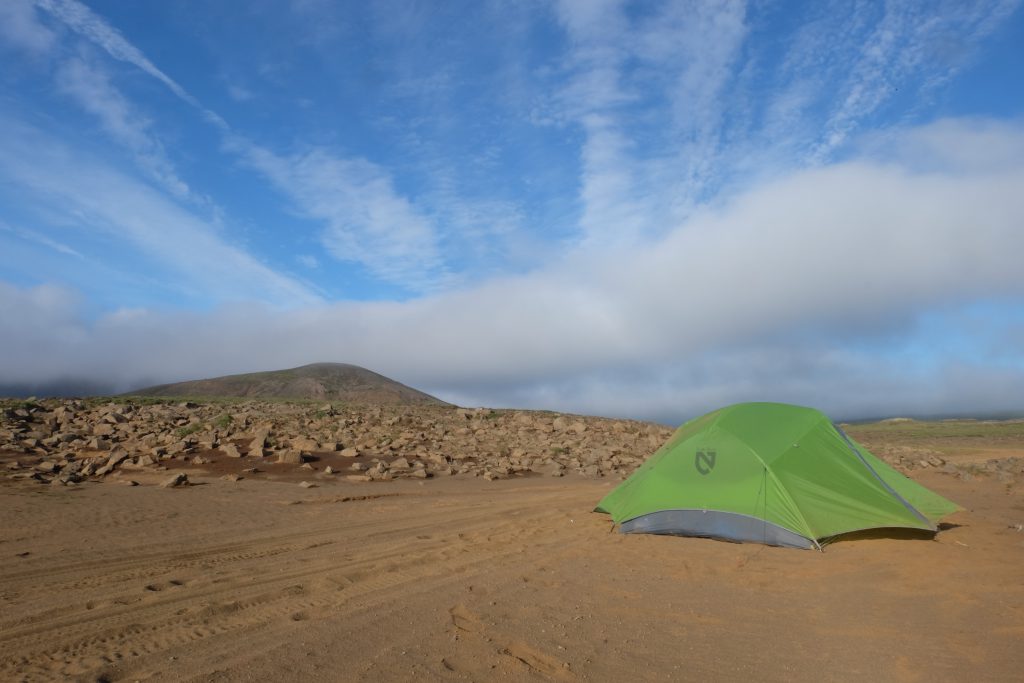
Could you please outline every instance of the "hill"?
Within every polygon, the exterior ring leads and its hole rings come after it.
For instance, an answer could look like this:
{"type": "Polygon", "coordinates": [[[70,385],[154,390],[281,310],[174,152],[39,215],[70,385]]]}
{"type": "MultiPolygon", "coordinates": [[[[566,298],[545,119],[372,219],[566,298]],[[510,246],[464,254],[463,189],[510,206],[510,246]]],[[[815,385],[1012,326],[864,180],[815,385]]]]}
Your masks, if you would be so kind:
{"type": "Polygon", "coordinates": [[[151,396],[213,397],[236,397],[270,399],[303,399],[337,401],[358,404],[449,405],[434,397],[359,366],[337,363],[317,363],[291,369],[233,375],[154,386],[133,391],[128,395],[151,396]]]}

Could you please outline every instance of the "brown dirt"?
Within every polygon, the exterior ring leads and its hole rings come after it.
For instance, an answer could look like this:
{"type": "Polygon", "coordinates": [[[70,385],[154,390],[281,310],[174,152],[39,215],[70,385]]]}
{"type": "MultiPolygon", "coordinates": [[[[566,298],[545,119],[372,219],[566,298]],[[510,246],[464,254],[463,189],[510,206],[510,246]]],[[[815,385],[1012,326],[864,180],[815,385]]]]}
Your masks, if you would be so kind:
{"type": "Polygon", "coordinates": [[[1024,499],[1018,489],[981,476],[968,482],[929,471],[914,474],[921,482],[967,507],[934,539],[862,537],[829,545],[824,553],[682,538],[614,534],[606,517],[589,511],[614,482],[571,477],[494,481],[462,477],[360,484],[317,478],[318,488],[303,490],[291,482],[248,478],[234,484],[197,471],[190,475],[199,485],[173,490],[151,486],[168,473],[122,472],[143,486],[88,482],[74,489],[19,485],[0,486],[0,680],[352,680],[501,680],[1017,681],[1024,666],[1024,499]]]}

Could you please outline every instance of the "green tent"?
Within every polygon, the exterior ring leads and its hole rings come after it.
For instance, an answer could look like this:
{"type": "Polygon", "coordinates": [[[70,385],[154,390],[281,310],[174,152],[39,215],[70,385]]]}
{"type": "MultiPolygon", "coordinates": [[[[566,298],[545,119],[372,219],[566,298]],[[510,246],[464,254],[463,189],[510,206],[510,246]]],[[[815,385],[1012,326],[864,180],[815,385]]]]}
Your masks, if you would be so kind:
{"type": "Polygon", "coordinates": [[[596,511],[610,514],[622,533],[649,533],[707,537],[803,548],[820,548],[822,542],[838,535],[864,529],[898,527],[936,531],[936,522],[959,507],[889,467],[847,435],[818,410],[779,403],[744,403],[723,408],[683,424],[655,454],[599,503],[596,511]]]}

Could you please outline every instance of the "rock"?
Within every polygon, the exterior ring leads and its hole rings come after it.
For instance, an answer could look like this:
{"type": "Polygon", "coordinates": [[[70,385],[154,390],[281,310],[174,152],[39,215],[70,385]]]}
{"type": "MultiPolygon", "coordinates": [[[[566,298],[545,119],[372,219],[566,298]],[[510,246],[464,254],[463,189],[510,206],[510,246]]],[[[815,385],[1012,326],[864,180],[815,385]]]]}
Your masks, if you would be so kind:
{"type": "Polygon", "coordinates": [[[221,479],[232,482],[236,482],[242,479],[240,475],[232,473],[228,474],[222,476],[221,479]]]}
{"type": "Polygon", "coordinates": [[[402,471],[410,469],[410,465],[406,457],[399,457],[392,461],[389,466],[389,469],[393,471],[402,471]]]}
{"type": "Polygon", "coordinates": [[[367,482],[372,481],[371,477],[366,475],[346,475],[346,479],[350,481],[361,482],[367,482]]]}
{"type": "Polygon", "coordinates": [[[225,456],[233,458],[240,458],[241,454],[233,443],[227,442],[229,443],[222,443],[219,447],[219,449],[225,456]]]}
{"type": "Polygon", "coordinates": [[[160,488],[170,488],[183,486],[187,486],[189,482],[187,475],[184,473],[177,473],[160,484],[160,488]]]}
{"type": "Polygon", "coordinates": [[[35,466],[35,470],[42,472],[54,472],[60,469],[59,465],[55,462],[51,461],[42,461],[35,466]]]}
{"type": "Polygon", "coordinates": [[[202,457],[197,455],[192,458],[191,461],[192,464],[199,465],[207,464],[209,461],[202,457]]]}
{"type": "Polygon", "coordinates": [[[301,465],[300,469],[311,470],[315,470],[315,468],[308,462],[301,465]]]}
{"type": "Polygon", "coordinates": [[[157,463],[150,455],[141,455],[137,460],[136,464],[141,467],[151,466],[157,463]]]}
{"type": "Polygon", "coordinates": [[[278,455],[277,462],[287,464],[302,464],[304,461],[304,457],[300,450],[293,449],[289,449],[281,452],[278,455]]]}
{"type": "Polygon", "coordinates": [[[263,457],[267,439],[269,436],[270,428],[263,428],[253,432],[253,437],[248,446],[247,455],[254,457],[263,457]]]}
{"type": "Polygon", "coordinates": [[[127,486],[139,486],[139,482],[138,482],[134,480],[126,480],[122,481],[122,483],[127,486]]]}
{"type": "Polygon", "coordinates": [[[298,485],[301,487],[309,489],[309,488],[313,488],[317,487],[317,484],[307,481],[303,481],[298,485]]]}
{"type": "Polygon", "coordinates": [[[357,462],[351,464],[349,468],[350,470],[359,471],[364,471],[368,469],[366,464],[357,462]]]}
{"type": "Polygon", "coordinates": [[[334,474],[335,472],[332,467],[328,465],[328,466],[325,467],[324,472],[326,474],[334,474]]]}
{"type": "Polygon", "coordinates": [[[415,469],[406,476],[413,478],[418,478],[425,479],[429,476],[425,469],[415,469]]]}
{"type": "Polygon", "coordinates": [[[111,454],[104,465],[96,470],[96,475],[100,476],[104,476],[110,472],[124,460],[128,457],[128,453],[125,449],[118,448],[111,452],[111,454]]]}
{"type": "Polygon", "coordinates": [[[359,453],[357,449],[352,447],[342,449],[339,454],[343,457],[358,457],[359,453]]]}
{"type": "Polygon", "coordinates": [[[291,440],[291,448],[299,450],[309,452],[317,451],[320,448],[318,442],[314,439],[306,437],[299,437],[291,440]]]}

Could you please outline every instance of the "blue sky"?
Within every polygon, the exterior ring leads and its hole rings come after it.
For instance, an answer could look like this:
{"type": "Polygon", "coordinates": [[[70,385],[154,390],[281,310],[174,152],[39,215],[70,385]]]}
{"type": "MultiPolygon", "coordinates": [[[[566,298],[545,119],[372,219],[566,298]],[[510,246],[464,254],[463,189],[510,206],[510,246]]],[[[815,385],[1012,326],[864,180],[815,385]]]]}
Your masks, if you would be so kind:
{"type": "Polygon", "coordinates": [[[143,384],[333,360],[363,365],[458,403],[544,408],[673,421],[738,400],[781,400],[815,405],[839,416],[1024,411],[1024,87],[1024,11],[1019,0],[959,2],[379,2],[142,3],[8,0],[0,7],[0,244],[0,385],[38,388],[74,381],[122,390],[143,384]]]}

